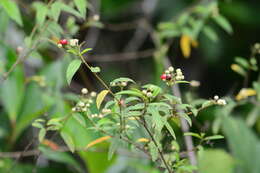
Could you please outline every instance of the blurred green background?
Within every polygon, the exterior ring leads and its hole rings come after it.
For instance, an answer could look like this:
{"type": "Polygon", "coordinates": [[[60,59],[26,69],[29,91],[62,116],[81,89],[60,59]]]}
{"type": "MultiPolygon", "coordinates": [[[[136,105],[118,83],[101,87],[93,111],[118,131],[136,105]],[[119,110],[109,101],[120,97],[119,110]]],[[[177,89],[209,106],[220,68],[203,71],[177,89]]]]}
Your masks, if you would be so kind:
{"type": "MultiPolygon", "coordinates": [[[[181,14],[188,12],[192,6],[199,4],[204,5],[212,1],[188,0],[93,0],[88,2],[87,19],[73,18],[66,12],[62,13],[58,21],[59,27],[52,22],[45,39],[40,40],[41,44],[36,51],[32,52],[10,75],[7,81],[1,82],[0,99],[0,172],[22,173],[33,172],[52,172],[127,173],[159,172],[148,160],[129,157],[119,154],[108,162],[106,152],[79,152],[75,154],[54,152],[49,149],[41,148],[43,155],[35,154],[25,157],[19,157],[19,153],[13,156],[15,151],[32,150],[38,147],[38,131],[31,127],[32,121],[38,117],[62,117],[70,111],[72,100],[72,93],[79,93],[82,87],[86,87],[91,91],[100,91],[101,87],[91,74],[86,68],[81,67],[74,77],[70,86],[65,83],[65,71],[71,57],[63,53],[46,39],[50,39],[54,36],[79,38],[80,42],[85,41],[87,46],[93,48],[88,57],[88,61],[94,66],[100,66],[102,70],[101,76],[108,82],[112,79],[122,76],[131,78],[140,83],[154,83],[163,86],[158,77],[158,71],[161,67],[153,58],[157,48],[150,32],[158,31],[159,23],[173,21],[181,14]],[[40,78],[29,78],[35,76],[46,76],[44,81],[40,78]],[[25,80],[29,80],[29,84],[23,84],[25,80]],[[48,87],[40,87],[41,82],[48,87]]],[[[202,173],[228,172],[243,173],[259,173],[260,169],[258,164],[260,153],[259,136],[260,132],[259,105],[259,100],[236,103],[232,100],[242,87],[252,87],[252,81],[259,80],[259,72],[251,72],[245,84],[244,78],[232,71],[230,67],[236,56],[249,58],[251,54],[251,49],[255,43],[259,42],[260,20],[260,0],[218,0],[219,11],[232,25],[233,33],[229,34],[214,22],[209,21],[208,25],[214,29],[213,37],[215,42],[203,33],[197,37],[198,47],[192,49],[189,59],[184,57],[181,49],[179,36],[174,37],[164,58],[168,58],[175,67],[183,69],[186,79],[200,81],[201,85],[196,90],[197,95],[206,99],[211,98],[216,95],[229,97],[230,105],[223,110],[215,107],[206,110],[200,113],[197,120],[198,125],[191,129],[197,131],[203,130],[207,133],[214,133],[214,128],[221,128],[215,125],[221,121],[223,127],[221,133],[226,134],[226,139],[218,141],[213,145],[216,149],[206,151],[199,156],[199,168],[202,173]],[[217,115],[227,115],[224,119],[217,115]],[[233,170],[234,164],[238,166],[233,170]],[[207,165],[213,165],[210,169],[207,165]],[[239,120],[230,117],[240,118],[239,120]]],[[[5,10],[4,1],[1,0],[0,7],[0,75],[9,70],[18,57],[20,49],[26,49],[29,44],[27,39],[36,24],[35,17],[37,9],[31,0],[18,0],[14,1],[19,7],[22,18],[23,26],[16,24],[11,16],[16,14],[15,10],[10,14],[5,10]]],[[[64,129],[75,138],[75,143],[79,146],[83,146],[101,135],[79,126],[75,120],[70,120],[64,129]]],[[[48,134],[48,138],[61,146],[64,144],[59,136],[55,134],[48,134]]],[[[104,143],[99,147],[107,150],[108,143],[104,143]]],[[[185,94],[189,87],[181,87],[185,94]]],[[[36,35],[31,41],[37,40],[37,30],[36,35]]],[[[72,1],[68,0],[66,4],[72,4],[72,1]]],[[[44,0],[39,2],[48,3],[48,0],[44,0]]]]}

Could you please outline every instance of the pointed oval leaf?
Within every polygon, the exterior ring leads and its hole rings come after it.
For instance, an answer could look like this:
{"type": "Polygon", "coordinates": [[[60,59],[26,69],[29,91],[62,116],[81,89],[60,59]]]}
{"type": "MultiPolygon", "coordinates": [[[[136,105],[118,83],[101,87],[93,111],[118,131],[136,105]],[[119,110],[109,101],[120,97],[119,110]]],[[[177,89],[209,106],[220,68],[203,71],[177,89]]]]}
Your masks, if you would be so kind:
{"type": "Polygon", "coordinates": [[[73,140],[71,136],[67,133],[63,131],[62,130],[61,135],[64,141],[67,145],[72,153],[73,152],[75,151],[75,145],[73,140]]]}
{"type": "Polygon", "coordinates": [[[77,59],[78,60],[73,60],[69,65],[67,69],[66,76],[66,77],[68,84],[70,84],[72,79],[72,78],[79,68],[81,64],[81,61],[77,59]]]}
{"type": "Polygon", "coordinates": [[[96,104],[98,109],[99,109],[104,99],[109,92],[108,90],[104,90],[102,91],[97,95],[96,104]]]}
{"type": "Polygon", "coordinates": [[[23,26],[23,24],[21,14],[17,5],[14,1],[10,0],[1,0],[0,3],[0,4],[4,9],[10,18],[14,20],[15,22],[21,26],[23,26]]]}

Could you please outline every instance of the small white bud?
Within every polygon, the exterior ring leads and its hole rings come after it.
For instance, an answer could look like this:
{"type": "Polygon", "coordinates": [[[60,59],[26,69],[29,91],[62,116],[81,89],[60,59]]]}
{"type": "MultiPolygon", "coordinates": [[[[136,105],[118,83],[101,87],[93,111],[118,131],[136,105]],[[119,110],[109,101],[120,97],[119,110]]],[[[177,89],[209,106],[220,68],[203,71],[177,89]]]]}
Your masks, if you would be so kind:
{"type": "Polygon", "coordinates": [[[176,76],[176,80],[182,80],[182,76],[176,76]]]}
{"type": "Polygon", "coordinates": [[[176,68],[176,73],[182,73],[181,69],[179,67],[177,70],[176,68]]]}
{"type": "Polygon", "coordinates": [[[103,118],[104,116],[101,114],[98,115],[99,118],[103,118]]]}
{"type": "Polygon", "coordinates": [[[200,82],[195,80],[192,80],[190,83],[191,86],[194,87],[199,87],[200,86],[200,82]]]}
{"type": "Polygon", "coordinates": [[[127,82],[122,82],[121,85],[125,87],[126,85],[127,87],[127,82]]]}
{"type": "Polygon", "coordinates": [[[82,110],[84,112],[86,112],[87,111],[87,107],[83,107],[82,110]]]}
{"type": "Polygon", "coordinates": [[[56,45],[60,48],[64,47],[62,45],[62,44],[61,45],[60,43],[56,45]]]}
{"type": "Polygon", "coordinates": [[[172,66],[167,69],[171,72],[175,71],[174,70],[174,68],[172,66]]]}
{"type": "Polygon", "coordinates": [[[111,110],[109,109],[103,109],[102,112],[103,114],[107,114],[111,113],[111,110]]]}
{"type": "Polygon", "coordinates": [[[97,93],[93,91],[90,93],[91,98],[92,97],[96,97],[97,93]]]}
{"type": "Polygon", "coordinates": [[[84,106],[89,107],[90,107],[90,104],[89,103],[84,106]]]}
{"type": "Polygon", "coordinates": [[[222,105],[226,105],[227,104],[225,100],[223,99],[219,99],[218,101],[217,99],[217,104],[222,105]]]}
{"type": "Polygon", "coordinates": [[[70,46],[74,47],[78,45],[79,40],[77,39],[70,39],[69,42],[70,46]]]}
{"type": "Polygon", "coordinates": [[[88,92],[89,91],[85,88],[82,88],[81,93],[83,94],[87,94],[88,92]]]}
{"type": "Polygon", "coordinates": [[[219,98],[218,94],[217,96],[216,94],[214,97],[214,100],[218,100],[219,98]]]}
{"type": "Polygon", "coordinates": [[[88,103],[91,104],[93,103],[93,100],[89,99],[91,100],[88,100],[88,103]]]}
{"type": "Polygon", "coordinates": [[[147,92],[146,96],[147,94],[147,97],[152,97],[152,93],[151,92],[147,92]]]}
{"type": "Polygon", "coordinates": [[[80,107],[84,107],[85,105],[85,103],[81,101],[78,103],[79,108],[80,107]]]}
{"type": "Polygon", "coordinates": [[[98,14],[96,14],[93,16],[93,20],[98,21],[99,21],[100,17],[98,14]]]}
{"type": "Polygon", "coordinates": [[[145,94],[147,94],[147,90],[142,90],[143,94],[147,95],[145,94]]]}
{"type": "Polygon", "coordinates": [[[171,71],[167,70],[166,69],[165,74],[169,74],[170,72],[171,71]]]}
{"type": "Polygon", "coordinates": [[[77,111],[76,107],[73,107],[72,110],[74,112],[76,112],[77,111]]]}

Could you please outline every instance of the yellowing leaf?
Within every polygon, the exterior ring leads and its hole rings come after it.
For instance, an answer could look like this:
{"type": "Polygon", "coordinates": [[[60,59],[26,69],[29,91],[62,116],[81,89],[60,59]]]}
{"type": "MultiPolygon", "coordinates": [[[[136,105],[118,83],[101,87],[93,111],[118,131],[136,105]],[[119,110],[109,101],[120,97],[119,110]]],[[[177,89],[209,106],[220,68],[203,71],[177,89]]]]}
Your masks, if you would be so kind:
{"type": "Polygon", "coordinates": [[[199,43],[197,43],[199,42],[195,40],[191,40],[191,43],[192,47],[197,48],[199,43]]]}
{"type": "Polygon", "coordinates": [[[108,90],[104,90],[102,91],[97,95],[96,104],[98,109],[99,109],[104,99],[109,92],[108,90]]]}
{"type": "Polygon", "coordinates": [[[236,97],[236,101],[237,99],[238,101],[244,99],[245,99],[250,96],[253,96],[257,94],[255,90],[250,88],[242,88],[239,92],[236,97]]]}
{"type": "Polygon", "coordinates": [[[99,138],[91,142],[87,145],[85,149],[87,149],[97,144],[107,140],[111,138],[111,136],[106,136],[99,138]]]}
{"type": "Polygon", "coordinates": [[[237,64],[232,64],[231,67],[232,70],[237,73],[243,76],[246,76],[246,72],[242,67],[237,64]]]}
{"type": "Polygon", "coordinates": [[[136,141],[139,142],[149,142],[150,140],[146,138],[140,138],[136,141]]]}
{"type": "Polygon", "coordinates": [[[182,52],[185,58],[188,58],[190,55],[191,49],[190,45],[191,41],[190,37],[186,35],[182,35],[181,39],[180,40],[180,44],[182,52]]]}

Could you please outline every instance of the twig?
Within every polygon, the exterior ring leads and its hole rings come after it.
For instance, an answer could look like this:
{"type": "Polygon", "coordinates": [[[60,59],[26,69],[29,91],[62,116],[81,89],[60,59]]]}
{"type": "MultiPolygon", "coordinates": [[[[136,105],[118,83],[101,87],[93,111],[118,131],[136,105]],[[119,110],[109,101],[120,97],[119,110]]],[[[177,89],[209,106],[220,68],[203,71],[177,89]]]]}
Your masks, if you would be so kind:
{"type": "MultiPolygon", "coordinates": [[[[195,153],[193,150],[194,147],[192,137],[190,136],[184,136],[185,145],[186,145],[188,153],[188,157],[192,165],[197,165],[197,161],[195,153]]],[[[183,132],[183,133],[188,132],[189,132],[189,126],[185,119],[181,117],[180,119],[181,121],[181,128],[183,132]]],[[[174,95],[180,98],[181,98],[181,94],[178,85],[175,85],[172,87],[172,91],[174,95]]],[[[165,58],[164,66],[165,65],[167,67],[171,66],[171,64],[168,58],[165,58]]],[[[180,114],[184,113],[183,110],[179,109],[177,110],[180,114]]]]}

